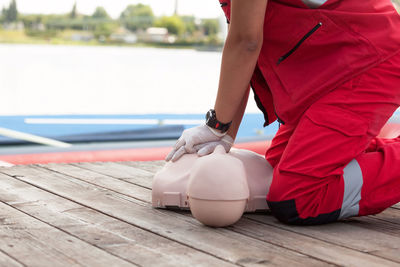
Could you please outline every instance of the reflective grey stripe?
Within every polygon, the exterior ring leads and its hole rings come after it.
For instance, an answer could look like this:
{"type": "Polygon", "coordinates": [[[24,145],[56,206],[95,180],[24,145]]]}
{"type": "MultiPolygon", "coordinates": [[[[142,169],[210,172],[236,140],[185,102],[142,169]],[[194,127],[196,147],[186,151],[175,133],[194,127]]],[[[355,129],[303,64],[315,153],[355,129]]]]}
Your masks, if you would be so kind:
{"type": "Polygon", "coordinates": [[[339,219],[342,219],[358,215],[359,209],[359,202],[361,198],[361,190],[363,183],[363,178],[361,169],[357,161],[354,158],[344,169],[343,177],[344,181],[344,193],[342,206],[340,214],[339,219]]]}
{"type": "Polygon", "coordinates": [[[302,0],[302,2],[306,5],[311,8],[317,8],[324,4],[324,3],[328,1],[329,0],[302,0]]]}

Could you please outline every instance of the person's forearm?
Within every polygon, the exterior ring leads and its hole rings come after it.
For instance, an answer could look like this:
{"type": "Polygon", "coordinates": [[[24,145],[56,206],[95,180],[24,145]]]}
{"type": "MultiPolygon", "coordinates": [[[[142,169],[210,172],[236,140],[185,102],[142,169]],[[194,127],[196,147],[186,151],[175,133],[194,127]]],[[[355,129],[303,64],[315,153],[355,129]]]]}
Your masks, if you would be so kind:
{"type": "Polygon", "coordinates": [[[250,88],[248,85],[248,89],[245,92],[244,96],[242,99],[238,109],[236,112],[232,121],[232,123],[227,133],[228,135],[232,137],[233,140],[235,140],[240,125],[247,105],[250,88]]]}
{"type": "Polygon", "coordinates": [[[218,91],[214,107],[217,120],[223,123],[231,122],[236,125],[232,126],[231,134],[235,136],[245,109],[241,105],[246,97],[246,106],[248,94],[246,94],[263,42],[263,28],[267,4],[268,0],[254,0],[250,1],[236,0],[231,0],[231,6],[230,25],[227,38],[224,47],[222,58],[220,77],[218,91]]]}
{"type": "Polygon", "coordinates": [[[224,123],[232,121],[239,108],[241,102],[244,97],[254,70],[260,51],[262,44],[261,40],[248,40],[244,37],[243,39],[236,35],[228,35],[227,40],[223,52],[220,77],[218,92],[214,108],[216,112],[218,120],[224,123]]]}

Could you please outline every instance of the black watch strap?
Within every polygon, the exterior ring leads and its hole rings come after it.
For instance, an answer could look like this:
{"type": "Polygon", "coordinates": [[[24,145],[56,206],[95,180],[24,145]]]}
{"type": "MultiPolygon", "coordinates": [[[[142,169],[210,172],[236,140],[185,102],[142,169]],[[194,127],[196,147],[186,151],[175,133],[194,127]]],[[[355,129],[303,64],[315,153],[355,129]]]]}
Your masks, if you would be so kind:
{"type": "Polygon", "coordinates": [[[207,112],[206,117],[206,125],[212,128],[219,130],[223,133],[225,133],[229,128],[232,122],[232,121],[228,123],[223,123],[217,120],[216,113],[214,109],[211,109],[207,112]]]}

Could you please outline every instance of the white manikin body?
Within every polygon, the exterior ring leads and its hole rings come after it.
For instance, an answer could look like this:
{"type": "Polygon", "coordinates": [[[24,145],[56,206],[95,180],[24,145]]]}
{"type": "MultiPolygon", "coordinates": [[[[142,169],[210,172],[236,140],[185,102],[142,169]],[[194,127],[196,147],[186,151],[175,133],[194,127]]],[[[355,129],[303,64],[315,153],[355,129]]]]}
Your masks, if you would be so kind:
{"type": "Polygon", "coordinates": [[[152,191],[152,201],[153,207],[162,208],[176,208],[187,209],[191,206],[191,210],[194,216],[206,225],[215,226],[225,226],[236,222],[244,212],[251,212],[269,209],[265,199],[272,180],[272,168],[262,155],[246,150],[234,148],[227,154],[223,147],[219,145],[211,155],[200,157],[195,154],[185,154],[177,162],[169,162],[154,176],[152,191]]]}

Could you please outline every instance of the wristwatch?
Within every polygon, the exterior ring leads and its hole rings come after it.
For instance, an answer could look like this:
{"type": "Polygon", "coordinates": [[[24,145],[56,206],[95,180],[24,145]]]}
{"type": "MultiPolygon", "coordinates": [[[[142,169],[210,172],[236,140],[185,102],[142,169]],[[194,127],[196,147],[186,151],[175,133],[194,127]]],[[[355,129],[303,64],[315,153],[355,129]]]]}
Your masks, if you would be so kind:
{"type": "Polygon", "coordinates": [[[232,122],[232,121],[228,123],[223,123],[217,120],[216,115],[216,113],[214,109],[211,109],[207,112],[206,117],[206,125],[214,129],[220,130],[223,133],[225,133],[229,128],[232,122]]]}

